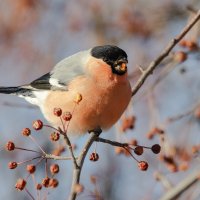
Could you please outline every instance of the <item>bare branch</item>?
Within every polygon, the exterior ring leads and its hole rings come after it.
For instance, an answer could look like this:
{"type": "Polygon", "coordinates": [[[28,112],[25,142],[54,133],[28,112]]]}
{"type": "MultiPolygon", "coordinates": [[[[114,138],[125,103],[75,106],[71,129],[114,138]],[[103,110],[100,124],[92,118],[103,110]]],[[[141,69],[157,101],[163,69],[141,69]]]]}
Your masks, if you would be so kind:
{"type": "Polygon", "coordinates": [[[200,176],[199,170],[198,170],[194,172],[187,177],[176,186],[171,189],[162,197],[161,198],[160,200],[172,200],[177,198],[178,197],[183,193],[189,188],[195,184],[199,179],[199,174],[200,176]]]}
{"type": "Polygon", "coordinates": [[[185,112],[172,117],[170,117],[166,120],[166,124],[169,123],[171,123],[181,119],[190,115],[193,113],[194,113],[195,109],[199,107],[200,106],[199,102],[198,104],[194,106],[189,110],[188,110],[185,112]]]}
{"type": "Polygon", "coordinates": [[[107,140],[109,139],[99,138],[100,137],[96,138],[95,142],[96,140],[96,142],[100,142],[109,144],[113,146],[126,147],[128,146],[128,143],[120,143],[115,141],[107,140]]]}
{"type": "Polygon", "coordinates": [[[165,177],[167,176],[165,176],[161,173],[160,172],[156,172],[154,175],[156,179],[157,180],[161,182],[165,189],[169,190],[173,188],[173,186],[171,182],[165,177]]]}
{"type": "Polygon", "coordinates": [[[78,184],[79,184],[81,172],[84,161],[87,153],[89,149],[93,143],[99,136],[102,133],[100,132],[93,132],[89,133],[91,134],[90,138],[89,138],[81,152],[77,160],[77,162],[78,168],[74,168],[73,171],[73,178],[72,182],[71,191],[69,198],[69,200],[75,200],[77,195],[77,194],[74,190],[75,186],[78,184]]]}
{"type": "Polygon", "coordinates": [[[67,145],[73,161],[74,168],[79,168],[79,167],[77,163],[76,159],[74,155],[71,143],[67,135],[67,134],[62,132],[64,137],[64,139],[67,145]]]}
{"type": "Polygon", "coordinates": [[[67,134],[68,133],[64,131],[59,127],[58,126],[58,130],[61,135],[63,135],[64,139],[65,142],[69,150],[71,157],[71,158],[73,162],[74,168],[78,168],[78,165],[76,159],[74,155],[73,149],[71,143],[67,134]]]}
{"type": "Polygon", "coordinates": [[[191,29],[198,21],[200,18],[200,10],[199,10],[192,20],[191,21],[191,22],[186,25],[186,26],[177,37],[171,40],[170,42],[161,54],[153,61],[150,64],[147,68],[148,69],[144,70],[138,81],[137,81],[135,85],[132,89],[132,96],[135,95],[140,88],[144,83],[148,76],[152,74],[155,68],[168,56],[171,51],[180,41],[191,29]]]}
{"type": "Polygon", "coordinates": [[[72,160],[72,157],[58,156],[51,154],[46,154],[42,157],[46,159],[60,160],[72,160]]]}

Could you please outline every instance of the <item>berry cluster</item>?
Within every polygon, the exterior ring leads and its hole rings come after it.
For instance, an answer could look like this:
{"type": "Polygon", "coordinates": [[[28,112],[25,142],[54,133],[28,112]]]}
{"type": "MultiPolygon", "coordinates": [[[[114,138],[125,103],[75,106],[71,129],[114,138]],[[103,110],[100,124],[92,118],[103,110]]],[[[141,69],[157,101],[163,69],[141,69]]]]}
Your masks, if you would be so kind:
{"type": "MultiPolygon", "coordinates": [[[[161,150],[161,148],[159,144],[154,144],[154,145],[150,147],[142,146],[137,144],[137,140],[131,140],[131,142],[129,143],[120,143],[108,140],[106,140],[102,138],[98,138],[97,142],[102,142],[110,144],[114,146],[115,146],[115,153],[119,155],[120,154],[122,154],[126,156],[131,156],[138,164],[138,168],[143,171],[146,171],[148,168],[148,163],[145,161],[140,161],[134,157],[133,153],[138,156],[140,156],[143,154],[144,150],[145,149],[149,149],[155,154],[159,154],[161,150]]],[[[91,152],[89,159],[94,162],[99,160],[99,156],[97,152],[96,154],[96,149],[92,154],[91,152]]]]}
{"type": "MultiPolygon", "coordinates": [[[[15,184],[15,188],[20,191],[25,190],[29,195],[30,193],[26,188],[27,182],[30,177],[32,177],[35,181],[35,174],[37,170],[38,165],[42,163],[44,163],[45,167],[45,172],[46,170],[45,176],[39,183],[35,183],[35,189],[38,191],[42,190],[43,187],[48,188],[55,188],[59,185],[59,181],[55,178],[55,175],[60,172],[59,165],[54,163],[49,166],[49,170],[48,170],[47,161],[49,159],[57,159],[61,160],[63,158],[59,156],[65,151],[65,147],[56,145],[58,146],[57,147],[53,152],[52,154],[47,154],[38,143],[34,137],[33,130],[32,132],[30,128],[24,128],[21,132],[22,136],[30,138],[39,148],[42,151],[37,151],[16,146],[16,144],[12,141],[8,141],[5,146],[5,149],[10,152],[17,150],[28,151],[26,152],[36,153],[37,155],[32,157],[31,159],[20,162],[12,161],[11,160],[8,164],[8,168],[13,170],[14,169],[21,165],[26,164],[26,171],[28,174],[26,178],[19,178],[15,184]],[[47,171],[51,171],[50,172],[50,175],[48,175],[47,171]],[[37,160],[36,164],[34,161],[37,160]]],[[[66,131],[64,126],[62,131],[62,129],[61,128],[57,129],[49,125],[44,124],[41,120],[35,120],[32,124],[32,128],[37,132],[41,130],[45,127],[47,127],[53,129],[54,131],[50,133],[50,137],[49,137],[51,141],[55,142],[59,140],[61,135],[63,135],[67,133],[67,129],[66,131]]],[[[54,115],[61,118],[60,120],[64,121],[69,123],[73,115],[69,112],[64,112],[59,108],[55,108],[53,111],[54,115]]],[[[75,145],[73,145],[71,149],[75,149],[75,145]]],[[[80,103],[80,97],[79,100],[75,100],[80,103]]]]}

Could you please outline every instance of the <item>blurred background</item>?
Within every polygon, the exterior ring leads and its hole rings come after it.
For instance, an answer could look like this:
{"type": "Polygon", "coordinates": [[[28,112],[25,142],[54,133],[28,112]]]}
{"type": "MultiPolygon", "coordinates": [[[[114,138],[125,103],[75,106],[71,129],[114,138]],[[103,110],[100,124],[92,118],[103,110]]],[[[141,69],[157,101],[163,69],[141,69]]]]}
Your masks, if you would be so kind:
{"type": "MultiPolygon", "coordinates": [[[[5,0],[0,2],[0,86],[15,86],[28,83],[50,71],[57,62],[66,57],[79,51],[87,49],[97,45],[112,44],[119,46],[127,52],[129,60],[129,75],[132,86],[140,76],[139,66],[145,68],[164,48],[169,41],[177,35],[200,7],[199,0],[112,0],[56,0],[45,0],[41,1],[31,0],[5,0]]],[[[145,172],[139,170],[135,161],[130,157],[122,155],[112,146],[98,143],[96,149],[100,157],[98,162],[89,162],[88,154],[82,171],[81,182],[84,186],[84,192],[79,195],[77,199],[120,200],[124,199],[129,200],[138,199],[149,200],[160,199],[170,188],[175,186],[199,167],[200,163],[198,153],[200,141],[200,56],[199,50],[200,22],[190,32],[181,44],[177,46],[169,56],[156,70],[136,95],[121,120],[110,130],[102,134],[102,137],[123,142],[128,142],[134,139],[141,145],[150,146],[158,142],[162,147],[161,155],[156,155],[146,149],[142,157],[136,157],[140,160],[146,160],[149,164],[149,169],[145,172]]],[[[21,130],[25,127],[31,127],[33,120],[40,119],[45,121],[39,109],[31,106],[22,99],[12,96],[0,95],[0,143],[2,147],[9,140],[14,141],[17,146],[39,150],[37,146],[30,140],[21,136],[21,130]]],[[[23,151],[17,151],[11,152],[1,151],[0,174],[0,186],[1,199],[27,199],[31,198],[24,191],[19,192],[14,188],[16,180],[20,177],[27,178],[26,164],[20,166],[15,170],[8,169],[7,165],[10,160],[18,162],[32,158],[33,154],[23,151]]],[[[41,199],[67,199],[70,189],[72,174],[72,163],[68,161],[59,161],[60,173],[56,176],[59,181],[59,186],[55,189],[41,189],[41,199]]],[[[33,134],[37,141],[47,152],[51,153],[56,148],[49,139],[50,130],[46,129],[38,133],[33,134]]],[[[200,199],[199,181],[181,195],[180,199],[200,199]]],[[[44,162],[37,166],[36,182],[40,182],[45,177],[44,168],[44,162]]],[[[89,136],[78,138],[71,138],[76,147],[77,154],[89,136]]],[[[33,181],[30,176],[26,187],[37,200],[37,195],[33,181]]],[[[90,149],[90,153],[95,150],[95,145],[90,149]]],[[[67,151],[62,155],[68,155],[67,151]]]]}

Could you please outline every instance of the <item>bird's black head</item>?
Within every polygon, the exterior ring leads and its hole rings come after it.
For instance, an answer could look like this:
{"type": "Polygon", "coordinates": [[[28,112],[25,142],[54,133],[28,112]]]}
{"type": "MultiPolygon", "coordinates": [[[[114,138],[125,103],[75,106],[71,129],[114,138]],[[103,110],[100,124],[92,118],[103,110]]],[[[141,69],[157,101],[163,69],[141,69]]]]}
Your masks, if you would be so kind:
{"type": "Polygon", "coordinates": [[[111,66],[112,70],[112,72],[116,74],[121,75],[125,74],[127,72],[127,68],[126,64],[128,63],[127,56],[126,52],[118,47],[117,46],[109,45],[106,45],[102,46],[97,46],[91,49],[91,55],[96,58],[101,59],[105,62],[111,66]]]}

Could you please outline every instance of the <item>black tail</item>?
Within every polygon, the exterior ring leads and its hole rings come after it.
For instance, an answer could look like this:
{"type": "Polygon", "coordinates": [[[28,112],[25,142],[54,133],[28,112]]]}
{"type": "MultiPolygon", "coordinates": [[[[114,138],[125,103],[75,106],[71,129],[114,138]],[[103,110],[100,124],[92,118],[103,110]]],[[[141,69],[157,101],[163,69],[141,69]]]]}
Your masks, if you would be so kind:
{"type": "Polygon", "coordinates": [[[31,93],[33,92],[29,89],[24,88],[20,87],[0,87],[0,93],[8,94],[19,95],[26,96],[30,96],[30,92],[31,93]]]}

